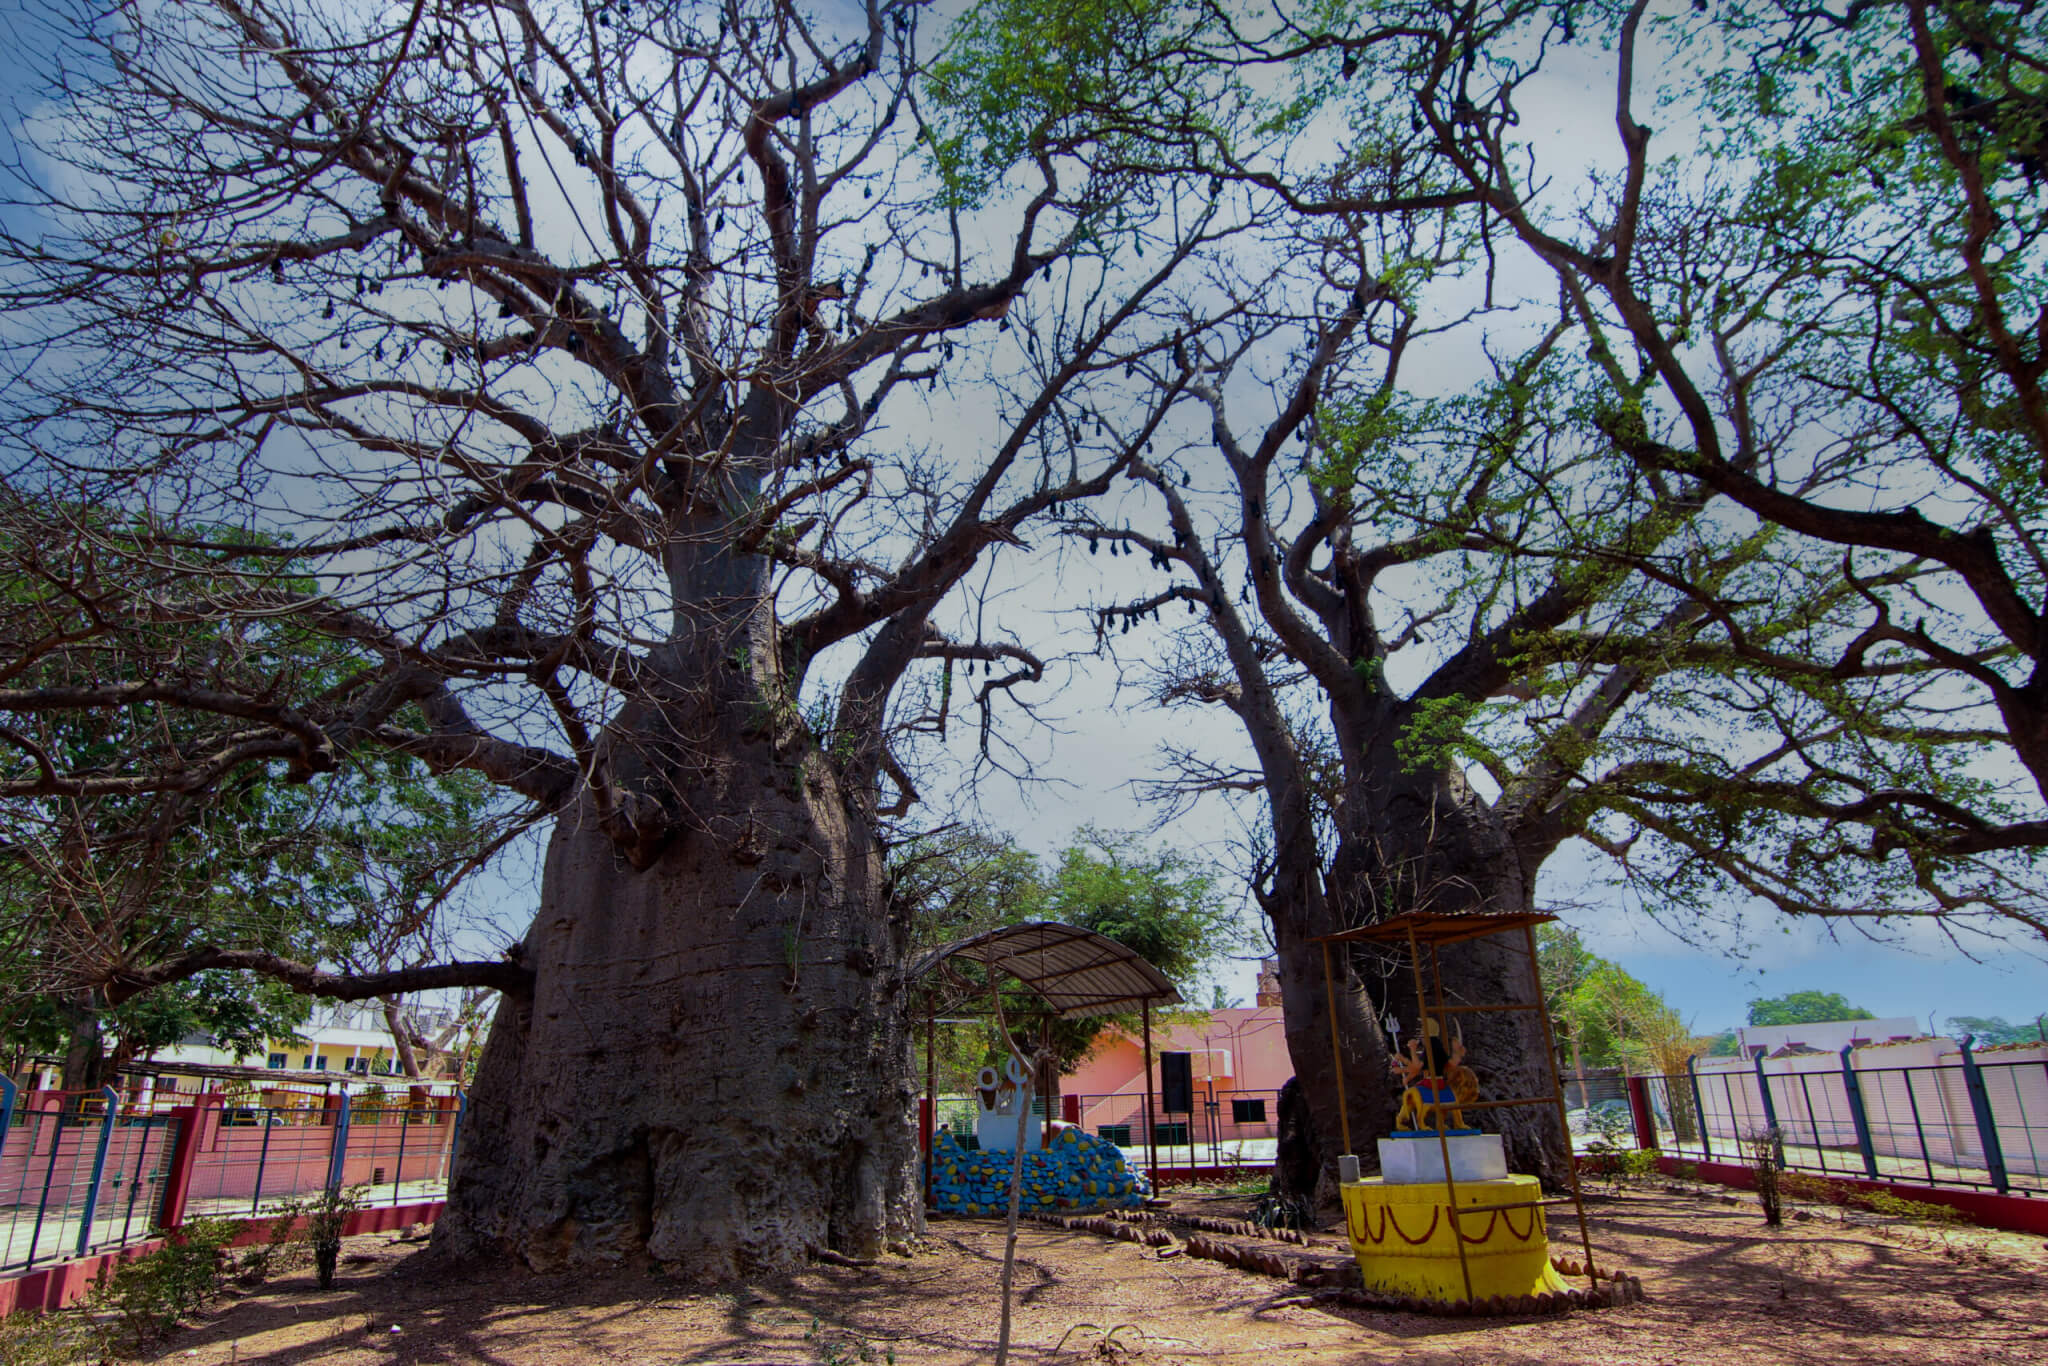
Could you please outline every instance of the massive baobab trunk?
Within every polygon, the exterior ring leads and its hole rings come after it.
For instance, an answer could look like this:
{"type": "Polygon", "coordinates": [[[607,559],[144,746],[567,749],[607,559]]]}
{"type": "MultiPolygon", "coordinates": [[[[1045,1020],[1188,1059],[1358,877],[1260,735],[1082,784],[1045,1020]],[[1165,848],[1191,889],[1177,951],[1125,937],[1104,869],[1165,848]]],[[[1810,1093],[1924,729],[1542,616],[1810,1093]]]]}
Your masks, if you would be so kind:
{"type": "Polygon", "coordinates": [[[585,810],[565,817],[550,847],[541,908],[524,947],[536,980],[531,998],[505,998],[483,1055],[439,1246],[458,1253],[507,1252],[542,1270],[571,1263],[643,1258],[705,1276],[784,1267],[816,1248],[869,1256],[915,1228],[913,1084],[905,1028],[893,991],[899,936],[880,908],[878,847],[819,765],[778,755],[764,738],[720,756],[737,779],[728,791],[703,793],[715,829],[677,837],[644,872],[621,860],[585,810]]]}
{"type": "Polygon", "coordinates": [[[536,1268],[639,1259],[709,1277],[786,1268],[819,1248],[869,1256],[915,1229],[913,1075],[897,975],[905,939],[881,895],[882,857],[870,818],[788,702],[774,640],[765,561],[680,544],[667,557],[678,604],[673,640],[648,658],[662,706],[628,705],[600,749],[625,784],[609,812],[588,792],[561,816],[548,851],[540,909],[522,945],[533,991],[504,999],[484,1052],[438,1245],[452,1254],[509,1254],[536,1268]],[[627,793],[661,806],[663,837],[643,845],[627,793]]]}

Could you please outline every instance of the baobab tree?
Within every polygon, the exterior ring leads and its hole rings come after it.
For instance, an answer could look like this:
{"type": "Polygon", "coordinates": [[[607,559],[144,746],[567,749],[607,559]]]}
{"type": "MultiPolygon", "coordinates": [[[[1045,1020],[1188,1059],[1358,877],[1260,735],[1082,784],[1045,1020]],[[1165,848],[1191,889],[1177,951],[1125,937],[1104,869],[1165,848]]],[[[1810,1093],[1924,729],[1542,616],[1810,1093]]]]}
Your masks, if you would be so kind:
{"type": "MultiPolygon", "coordinates": [[[[1069,12],[1026,0],[977,5],[983,69],[1010,78],[1054,126],[1092,125],[1121,166],[1266,206],[1298,292],[1271,281],[1242,321],[1148,372],[1203,410],[1168,462],[1144,462],[1167,521],[1071,528],[1137,546],[1172,582],[1106,603],[1107,624],[1143,633],[1161,702],[1225,707],[1245,724],[1250,760],[1185,749],[1163,794],[1245,791],[1259,804],[1260,884],[1288,980],[1289,1038],[1328,1157],[1337,1131],[1317,935],[1407,909],[1528,909],[1541,864],[1568,839],[1592,844],[1643,903],[1683,929],[1755,898],[1787,912],[1875,928],[1922,916],[1957,931],[2043,924],[2029,868],[2041,838],[2038,784],[2010,780],[2030,741],[2040,555],[2029,509],[2038,355],[2010,300],[2037,256],[2034,36],[2004,7],[1899,5],[1604,10],[1562,1],[1452,7],[1403,0],[1236,15],[1219,8],[1149,9],[1103,31],[1121,82],[1047,81],[1029,38],[1069,12]],[[1650,157],[1641,53],[1657,26],[1714,30],[1665,106],[1708,130],[1691,160],[1650,157]],[[1536,86],[1564,65],[1620,136],[1602,164],[1582,136],[1538,137],[1536,86]],[[1885,202],[1885,173],[1914,188],[1915,212],[1885,202]],[[1433,337],[1469,309],[1473,343],[1433,337]],[[1168,647],[1147,624],[1192,610],[1168,647]],[[1940,65],[1972,53],[1972,82],[1940,65]]],[[[1385,1048],[1373,1015],[1402,988],[1357,954],[1366,990],[1336,1000],[1353,1103],[1376,1106],[1385,1048]]],[[[999,164],[1016,155],[982,102],[961,104],[962,140],[999,164]]],[[[1507,964],[1480,962],[1469,995],[1498,998],[1507,964]]]]}
{"type": "Polygon", "coordinates": [[[548,1267],[643,1258],[703,1276],[786,1266],[817,1250],[868,1256],[916,1228],[909,1064],[898,967],[907,931],[883,899],[882,831],[915,800],[915,763],[891,704],[904,679],[937,669],[951,707],[985,711],[1041,677],[1041,660],[1014,638],[949,630],[948,592],[1044,513],[1103,491],[1141,451],[1163,399],[1121,408],[1116,430],[1083,416],[1128,362],[1197,328],[1166,290],[1216,234],[1202,214],[1174,216],[1073,160],[1058,136],[1031,133],[1029,164],[978,214],[950,195],[921,112],[920,6],[879,0],[815,21],[774,0],[695,5],[426,0],[392,9],[224,0],[77,19],[85,60],[61,67],[16,182],[3,290],[11,313],[10,486],[45,538],[87,547],[75,570],[35,585],[14,636],[8,801],[209,788],[246,763],[315,782],[350,754],[383,749],[485,776],[553,818],[536,917],[499,959],[347,974],[221,941],[149,970],[111,964],[101,985],[116,994],[210,967],[259,970],[325,995],[366,999],[432,986],[500,990],[436,1247],[548,1267]],[[75,764],[37,744],[34,722],[67,708],[162,707],[204,720],[196,738],[75,764]],[[130,622],[171,622],[247,643],[228,663],[171,651],[147,675],[98,673],[91,644],[130,622]],[[270,633],[287,628],[341,643],[355,663],[316,689],[261,668],[270,633]],[[105,601],[92,560],[113,553],[178,569],[105,601]]]}

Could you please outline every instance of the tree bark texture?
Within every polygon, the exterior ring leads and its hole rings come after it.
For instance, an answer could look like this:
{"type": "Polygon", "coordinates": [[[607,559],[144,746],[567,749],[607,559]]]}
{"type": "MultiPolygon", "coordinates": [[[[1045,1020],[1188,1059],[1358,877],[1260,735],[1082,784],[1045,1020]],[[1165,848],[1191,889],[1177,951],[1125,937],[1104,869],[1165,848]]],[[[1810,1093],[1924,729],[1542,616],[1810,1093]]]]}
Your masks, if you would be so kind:
{"type": "Polygon", "coordinates": [[[558,822],[548,853],[540,909],[522,947],[533,990],[503,998],[481,1061],[436,1248],[448,1256],[513,1256],[535,1269],[645,1262],[705,1280],[785,1270],[821,1248],[866,1257],[916,1231],[914,1077],[897,973],[906,940],[881,894],[882,855],[868,816],[784,700],[774,651],[757,647],[766,599],[715,630],[717,573],[698,567],[677,574],[696,592],[701,611],[681,620],[661,667],[678,685],[669,707],[628,706],[609,734],[606,759],[636,792],[654,792],[680,820],[640,858],[588,791],[558,822]]]}
{"type": "MultiPolygon", "coordinates": [[[[1346,802],[1347,824],[1331,867],[1329,892],[1344,922],[1367,925],[1410,912],[1520,914],[1534,911],[1535,869],[1523,867],[1506,821],[1452,769],[1406,771],[1391,751],[1368,766],[1375,779],[1346,802]]],[[[1483,1099],[1548,1098],[1552,1085],[1541,1021],[1533,1009],[1461,1013],[1449,1018],[1439,1050],[1461,1033],[1483,1099]]],[[[1426,945],[1420,949],[1423,991],[1449,1006],[1529,1006],[1537,1000],[1524,935],[1518,930],[1443,946],[1433,957],[1426,945]]],[[[1351,968],[1370,1004],[1373,1034],[1386,1044],[1378,1022],[1389,1017],[1399,1023],[1401,1049],[1423,1028],[1412,956],[1405,944],[1349,944],[1351,968]]],[[[1476,1111],[1466,1116],[1467,1125],[1504,1135],[1510,1168],[1560,1183],[1566,1176],[1567,1149],[1551,1106],[1476,1111]]],[[[1397,1083],[1383,1072],[1376,1085],[1390,1119],[1398,1103],[1397,1083]]],[[[1441,1076],[1442,1053],[1432,1052],[1432,1072],[1441,1076]]]]}
{"type": "Polygon", "coordinates": [[[894,930],[877,916],[876,863],[825,798],[740,789],[763,843],[758,861],[739,861],[707,834],[678,838],[646,872],[630,868],[605,837],[572,812],[556,832],[527,954],[537,976],[532,998],[505,997],[482,1058],[437,1246],[458,1255],[511,1254],[539,1271],[580,1264],[647,1261],[706,1278],[785,1268],[820,1247],[864,1257],[913,1232],[916,1210],[909,1040],[892,987],[894,930]]]}

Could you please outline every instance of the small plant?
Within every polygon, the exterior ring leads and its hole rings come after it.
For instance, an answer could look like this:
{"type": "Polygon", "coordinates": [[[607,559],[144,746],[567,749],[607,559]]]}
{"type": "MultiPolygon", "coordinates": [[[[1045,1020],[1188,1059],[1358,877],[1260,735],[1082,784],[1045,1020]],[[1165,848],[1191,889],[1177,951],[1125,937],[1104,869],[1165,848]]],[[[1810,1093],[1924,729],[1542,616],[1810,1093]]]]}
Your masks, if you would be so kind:
{"type": "Polygon", "coordinates": [[[1250,1222],[1263,1228],[1309,1229],[1314,1225],[1313,1209],[1308,1201],[1289,1198],[1268,1192],[1253,1205],[1250,1222]]]}
{"type": "Polygon", "coordinates": [[[1588,1176],[1603,1178],[1619,1185],[1655,1173],[1659,1154],[1652,1150],[1624,1149],[1602,1141],[1594,1141],[1576,1156],[1580,1172],[1588,1176]]]}
{"type": "Polygon", "coordinates": [[[1622,1139],[1630,1134],[1633,1128],[1633,1120],[1626,1106],[1620,1102],[1604,1101],[1591,1107],[1587,1114],[1587,1123],[1609,1147],[1620,1147],[1622,1139]]]}
{"type": "Polygon", "coordinates": [[[137,1345],[155,1342],[223,1293],[237,1263],[227,1248],[246,1225],[234,1219],[194,1220],[175,1232],[162,1248],[121,1265],[101,1285],[99,1300],[115,1314],[137,1345]]]}
{"type": "Polygon", "coordinates": [[[110,1356],[114,1348],[109,1324],[88,1310],[44,1313],[24,1310],[0,1318],[0,1361],[12,1366],[92,1366],[110,1356]]]}
{"type": "Polygon", "coordinates": [[[295,1237],[304,1210],[302,1202],[288,1201],[270,1221],[265,1242],[243,1250],[237,1265],[237,1279],[244,1285],[259,1284],[272,1276],[293,1268],[310,1258],[310,1249],[303,1238],[295,1237]]]}
{"type": "Polygon", "coordinates": [[[1782,1227],[1782,1207],[1781,1190],[1783,1154],[1782,1135],[1775,1125],[1751,1132],[1746,1142],[1752,1172],[1767,1227],[1782,1227]]]}
{"type": "Polygon", "coordinates": [[[1794,1198],[1849,1208],[1856,1208],[1883,1215],[1945,1225],[1968,1222],[1962,1211],[1952,1206],[1914,1200],[1881,1190],[1867,1190],[1852,1184],[1806,1173],[1784,1173],[1779,1180],[1780,1189],[1794,1198]]]}
{"type": "Polygon", "coordinates": [[[286,1237],[302,1226],[303,1241],[310,1247],[319,1287],[324,1290],[332,1287],[348,1216],[362,1206],[367,1187],[359,1184],[351,1187],[326,1189],[310,1199],[285,1201],[278,1209],[272,1235],[274,1242],[283,1242],[276,1233],[279,1226],[286,1230],[286,1237]]]}

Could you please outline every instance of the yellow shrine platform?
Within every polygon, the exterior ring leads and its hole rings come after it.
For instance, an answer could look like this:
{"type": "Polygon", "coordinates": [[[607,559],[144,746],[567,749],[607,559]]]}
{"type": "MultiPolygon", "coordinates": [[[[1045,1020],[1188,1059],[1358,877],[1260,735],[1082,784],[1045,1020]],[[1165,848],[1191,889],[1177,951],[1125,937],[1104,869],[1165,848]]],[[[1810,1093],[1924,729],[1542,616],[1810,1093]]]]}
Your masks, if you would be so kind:
{"type": "Polygon", "coordinates": [[[1367,1292],[1450,1303],[1466,1300],[1468,1274],[1471,1300],[1561,1293],[1571,1288],[1551,1265],[1541,1187],[1534,1176],[1510,1175],[1500,1180],[1456,1182],[1457,1217],[1450,1212],[1452,1186],[1441,1182],[1389,1185],[1374,1177],[1340,1185],[1350,1240],[1367,1292]]]}

